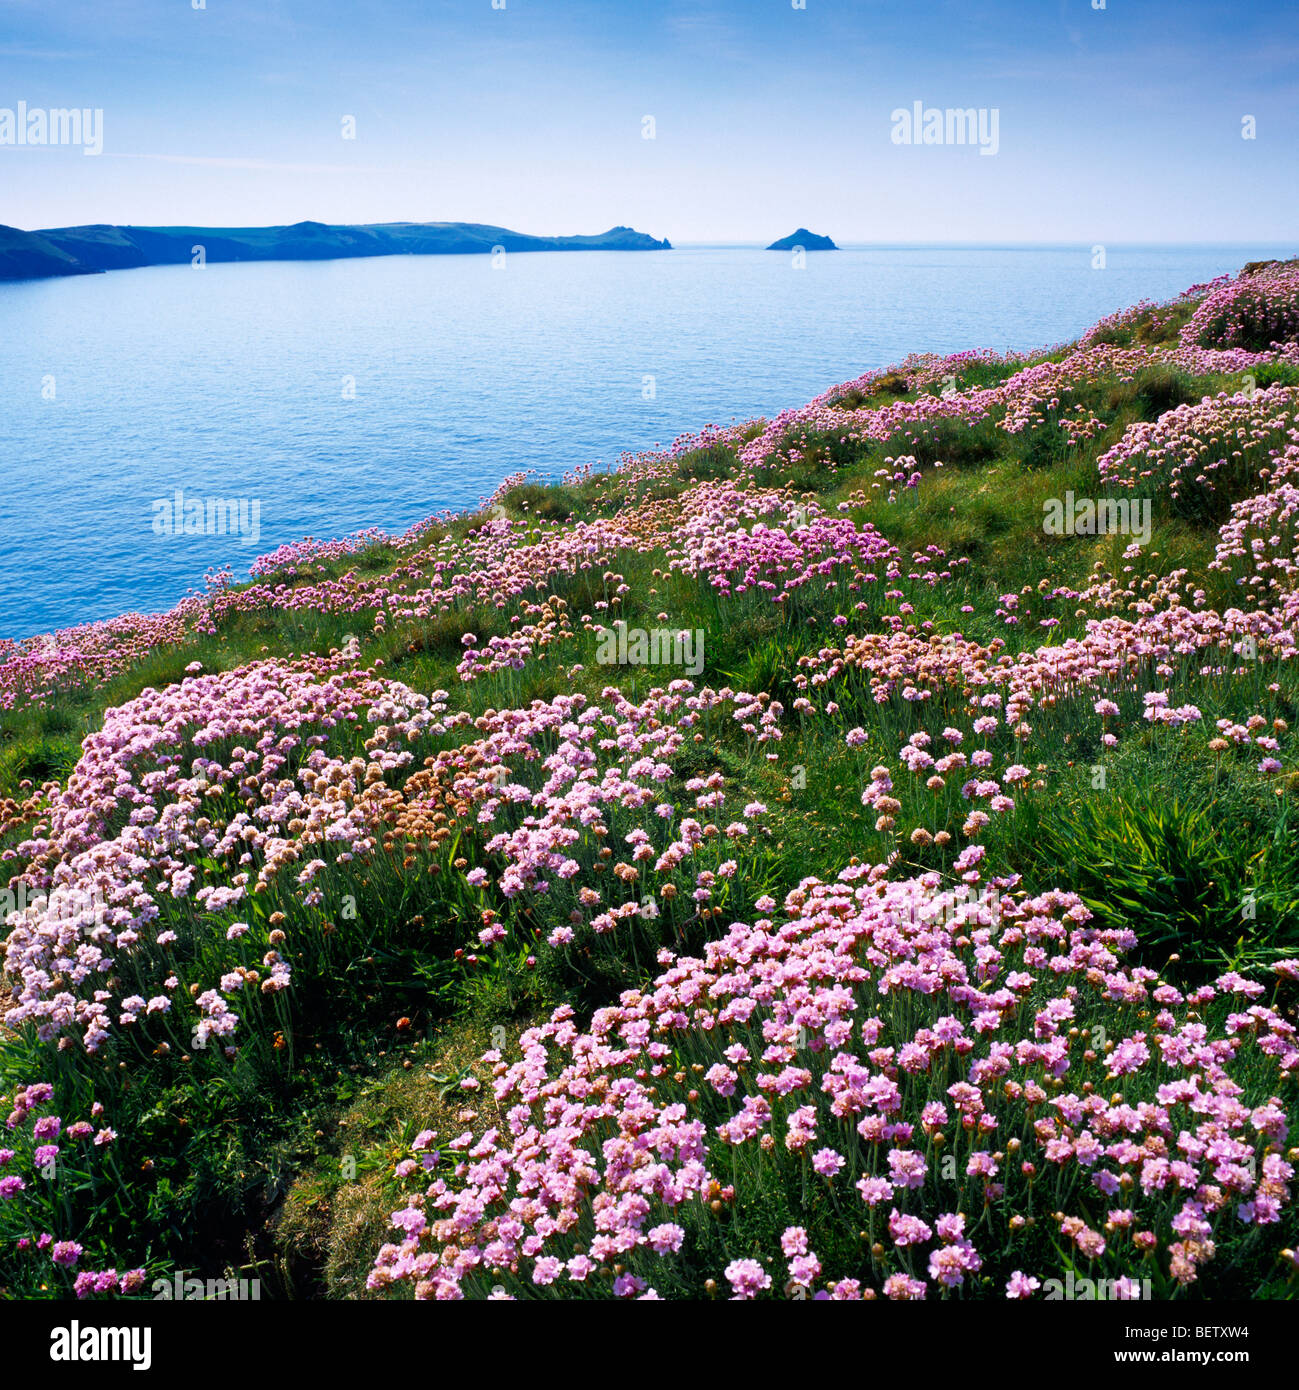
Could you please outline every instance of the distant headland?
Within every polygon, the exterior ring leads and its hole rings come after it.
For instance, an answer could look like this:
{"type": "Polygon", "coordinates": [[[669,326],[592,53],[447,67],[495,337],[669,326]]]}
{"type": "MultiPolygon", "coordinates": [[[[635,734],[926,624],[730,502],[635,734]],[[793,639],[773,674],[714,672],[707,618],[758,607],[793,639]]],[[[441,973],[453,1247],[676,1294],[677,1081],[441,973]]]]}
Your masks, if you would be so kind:
{"type": "Polygon", "coordinates": [[[488,225],[464,223],[397,223],[358,225],[330,225],[307,221],[292,225],[258,228],[148,227],[97,225],[30,231],[0,225],[0,281],[86,274],[153,265],[250,261],[315,260],[401,255],[489,253],[499,247],[508,252],[602,250],[634,251],[672,249],[668,239],[658,240],[621,225],[599,235],[535,236],[488,225]]]}
{"type": "Polygon", "coordinates": [[[792,234],[773,243],[765,249],[779,251],[787,251],[799,246],[808,251],[818,250],[826,251],[839,249],[830,237],[812,233],[803,227],[792,234]]]}

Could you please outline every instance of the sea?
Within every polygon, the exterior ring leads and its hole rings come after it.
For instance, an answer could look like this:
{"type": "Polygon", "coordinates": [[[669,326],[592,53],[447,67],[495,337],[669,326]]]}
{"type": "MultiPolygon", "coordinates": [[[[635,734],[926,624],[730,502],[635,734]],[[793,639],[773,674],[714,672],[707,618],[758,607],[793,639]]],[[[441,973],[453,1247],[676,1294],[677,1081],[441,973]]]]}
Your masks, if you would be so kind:
{"type": "Polygon", "coordinates": [[[580,465],[614,466],[622,453],[669,444],[679,433],[775,413],[915,351],[1026,350],[1070,340],[1101,316],[1144,298],[1165,299],[1253,259],[1294,254],[1292,246],[1106,246],[1102,259],[1090,246],[854,246],[798,257],[749,245],[684,245],[670,251],[526,253],[160,267],[0,285],[0,636],[18,639],[124,613],[163,611],[226,565],[241,579],[257,556],[304,537],[335,538],[375,526],[397,534],[435,511],[473,507],[507,475],[530,469],[548,479],[580,465]],[[188,534],[173,522],[193,500],[235,502],[226,534],[188,534]]]}

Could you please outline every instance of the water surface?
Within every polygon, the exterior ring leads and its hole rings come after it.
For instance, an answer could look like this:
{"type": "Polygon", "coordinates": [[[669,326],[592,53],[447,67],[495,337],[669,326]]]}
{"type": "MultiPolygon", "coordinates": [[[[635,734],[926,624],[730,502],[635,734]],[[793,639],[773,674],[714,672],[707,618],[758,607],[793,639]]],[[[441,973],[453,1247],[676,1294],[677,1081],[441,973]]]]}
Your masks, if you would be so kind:
{"type": "Polygon", "coordinates": [[[799,271],[788,255],[747,247],[695,246],[665,252],[515,253],[500,270],[485,255],[149,268],[94,276],[0,285],[0,636],[18,637],[129,611],[168,608],[210,568],[230,563],[241,577],[255,556],[308,534],[331,538],[373,525],[397,532],[438,509],[473,505],[509,473],[533,467],[545,476],[672,439],[679,432],[799,405],[831,385],[919,350],[1027,349],[1072,338],[1102,315],[1144,297],[1163,297],[1285,247],[1108,248],[1108,268],[1093,271],[1089,248],[855,248],[809,255],[799,271]],[[155,536],[153,502],[183,493],[260,502],[259,537],[155,536]]]}

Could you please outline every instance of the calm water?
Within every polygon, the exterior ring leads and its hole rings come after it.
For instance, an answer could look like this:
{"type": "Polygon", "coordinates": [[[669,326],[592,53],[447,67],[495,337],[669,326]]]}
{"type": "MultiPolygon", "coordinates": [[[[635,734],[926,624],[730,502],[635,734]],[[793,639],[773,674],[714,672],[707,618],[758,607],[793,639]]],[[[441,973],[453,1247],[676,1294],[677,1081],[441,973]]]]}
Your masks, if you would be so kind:
{"type": "Polygon", "coordinates": [[[1031,348],[1073,337],[1100,316],[1145,296],[1167,298],[1189,285],[1287,248],[1249,247],[1109,249],[1109,268],[1092,271],[1087,249],[850,249],[810,257],[798,272],[787,255],[750,248],[688,247],[661,253],[517,254],[499,271],[483,255],[158,268],[0,286],[0,636],[18,637],[127,611],[168,608],[211,567],[230,563],[241,576],[255,556],[301,536],[334,537],[374,524],[397,532],[439,508],[476,504],[505,474],[531,467],[546,475],[672,439],[679,431],[797,406],[831,385],[919,350],[1031,348]],[[260,532],[255,545],[230,536],[155,536],[152,503],[181,489],[193,495],[260,502],[260,532]]]}

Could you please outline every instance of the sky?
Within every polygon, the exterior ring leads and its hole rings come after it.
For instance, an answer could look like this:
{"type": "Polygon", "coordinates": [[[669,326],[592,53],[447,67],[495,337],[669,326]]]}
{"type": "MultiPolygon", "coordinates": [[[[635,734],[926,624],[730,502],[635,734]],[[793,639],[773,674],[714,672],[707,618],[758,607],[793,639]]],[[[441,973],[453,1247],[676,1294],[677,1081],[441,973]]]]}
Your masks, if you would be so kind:
{"type": "Polygon", "coordinates": [[[298,222],[476,221],[542,234],[595,233],[620,223],[677,242],[765,242],[804,226],[844,242],[1265,242],[1299,237],[1299,8],[1290,0],[1254,0],[1245,5],[1189,0],[485,0],[0,0],[0,142],[5,110],[71,108],[102,111],[102,154],[71,146],[0,144],[0,223],[29,229],[89,223],[244,226],[298,222]],[[902,143],[894,111],[974,107],[996,122],[996,154],[969,145],[902,143]]]}

